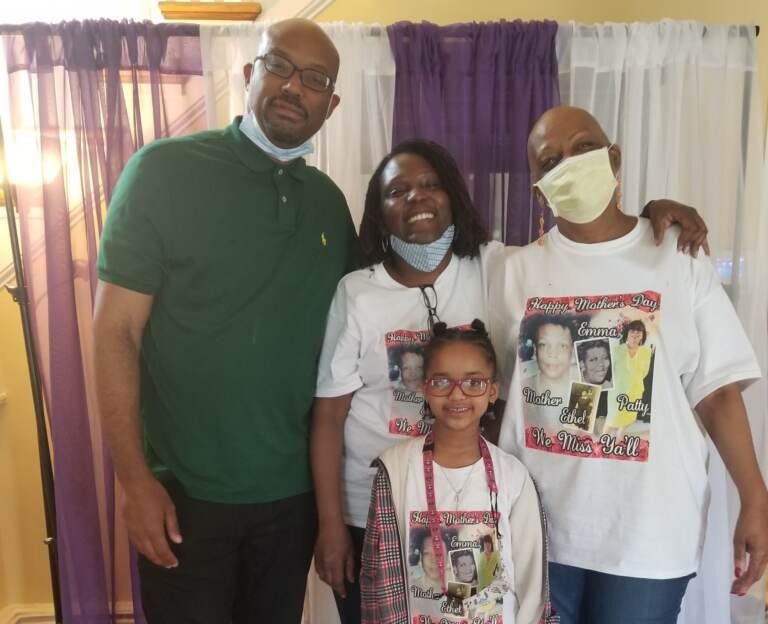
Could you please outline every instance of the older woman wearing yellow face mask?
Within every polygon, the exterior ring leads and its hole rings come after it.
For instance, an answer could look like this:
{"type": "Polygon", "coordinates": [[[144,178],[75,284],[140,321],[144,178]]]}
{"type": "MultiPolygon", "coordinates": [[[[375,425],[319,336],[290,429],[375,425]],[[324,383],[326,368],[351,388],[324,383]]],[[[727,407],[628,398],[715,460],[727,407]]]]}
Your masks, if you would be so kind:
{"type": "MultiPolygon", "coordinates": [[[[591,115],[581,109],[559,107],[546,112],[533,127],[527,148],[537,196],[556,216],[556,226],[539,241],[508,257],[497,283],[491,285],[491,323],[497,342],[515,354],[521,325],[533,314],[551,313],[571,318],[579,340],[600,338],[609,342],[616,378],[608,394],[606,423],[595,422],[582,432],[564,426],[574,418],[568,406],[550,413],[552,422],[543,424],[530,417],[538,397],[515,365],[498,445],[522,459],[537,483],[550,521],[550,573],[553,604],[563,624],[615,624],[622,621],[674,624],[688,582],[698,568],[707,510],[706,446],[694,410],[719,451],[740,493],[742,508],[734,539],[736,576],[731,591],[742,594],[763,574],[768,548],[768,496],[755,457],[740,389],[761,375],[754,354],[709,257],[679,254],[673,230],[656,247],[650,222],[622,213],[617,191],[621,154],[591,115]],[[718,348],[727,341],[728,352],[718,348]]],[[[572,378],[570,388],[581,387],[585,380],[572,378]]]]}

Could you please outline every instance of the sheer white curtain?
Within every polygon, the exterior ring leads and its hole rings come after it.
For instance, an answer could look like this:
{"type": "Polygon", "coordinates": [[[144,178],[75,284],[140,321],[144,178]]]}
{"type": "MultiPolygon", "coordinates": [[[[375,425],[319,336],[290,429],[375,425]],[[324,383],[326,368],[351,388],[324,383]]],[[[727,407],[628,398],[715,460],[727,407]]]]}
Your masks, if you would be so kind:
{"type": "MultiPolygon", "coordinates": [[[[635,215],[647,200],[663,197],[679,200],[697,208],[709,226],[712,255],[760,358],[762,370],[766,371],[766,296],[768,285],[766,212],[768,197],[760,207],[760,184],[763,130],[757,74],[755,28],[750,25],[711,26],[693,22],[662,22],[650,24],[561,25],[557,39],[562,102],[589,109],[599,120],[611,139],[620,145],[623,156],[622,176],[624,209],[635,215]]],[[[712,494],[707,541],[699,575],[690,585],[679,622],[687,624],[763,623],[764,600],[762,583],[755,586],[747,597],[730,599],[729,589],[733,571],[730,536],[738,513],[738,500],[718,455],[713,452],[710,467],[712,494]]],[[[765,422],[768,399],[765,382],[759,382],[745,394],[757,450],[765,473],[768,445],[765,422]]],[[[768,188],[768,172],[763,177],[768,188]]]]}
{"type": "MultiPolygon", "coordinates": [[[[331,38],[339,51],[341,64],[335,90],[342,98],[339,106],[314,139],[315,153],[306,159],[330,176],[345,193],[355,223],[359,226],[368,180],[382,156],[391,146],[395,69],[385,26],[349,23],[327,23],[321,25],[331,38]]],[[[260,34],[268,23],[226,26],[201,26],[200,31],[209,128],[222,127],[244,111],[245,88],[242,70],[244,64],[253,60],[256,53],[260,34]]]]}

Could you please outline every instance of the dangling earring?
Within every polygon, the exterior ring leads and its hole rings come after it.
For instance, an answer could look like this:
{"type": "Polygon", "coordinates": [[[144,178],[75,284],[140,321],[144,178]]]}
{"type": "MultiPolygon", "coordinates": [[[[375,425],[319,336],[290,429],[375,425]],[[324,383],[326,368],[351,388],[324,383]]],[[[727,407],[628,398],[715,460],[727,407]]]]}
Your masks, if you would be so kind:
{"type": "Polygon", "coordinates": [[[544,241],[543,237],[545,233],[544,227],[545,223],[544,213],[544,209],[543,204],[539,203],[540,208],[539,225],[538,237],[537,242],[539,245],[543,245],[544,241]]]}
{"type": "Polygon", "coordinates": [[[616,204],[619,211],[623,213],[622,206],[622,184],[620,176],[617,179],[617,185],[616,194],[617,202],[616,204]]]}

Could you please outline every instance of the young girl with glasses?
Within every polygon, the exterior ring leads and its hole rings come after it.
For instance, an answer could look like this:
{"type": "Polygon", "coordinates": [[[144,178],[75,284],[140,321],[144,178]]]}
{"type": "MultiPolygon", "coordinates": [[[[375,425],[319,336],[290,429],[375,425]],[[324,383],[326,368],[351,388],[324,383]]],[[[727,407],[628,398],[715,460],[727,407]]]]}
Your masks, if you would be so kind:
{"type": "Polygon", "coordinates": [[[361,567],[362,622],[373,624],[412,622],[491,622],[523,624],[552,621],[546,604],[547,588],[544,521],[534,484],[521,463],[481,437],[481,420],[498,397],[496,356],[483,323],[475,318],[470,329],[447,329],[445,323],[436,323],[433,337],[424,350],[424,399],[435,421],[431,433],[400,443],[381,454],[372,493],[361,567]],[[491,574],[477,574],[487,542],[499,555],[491,574]]]}

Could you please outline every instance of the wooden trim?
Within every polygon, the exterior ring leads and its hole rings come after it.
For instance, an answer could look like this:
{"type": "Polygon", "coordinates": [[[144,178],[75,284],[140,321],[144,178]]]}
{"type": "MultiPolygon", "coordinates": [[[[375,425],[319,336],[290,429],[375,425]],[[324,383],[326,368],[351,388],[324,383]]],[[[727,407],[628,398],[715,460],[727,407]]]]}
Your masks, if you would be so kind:
{"type": "Polygon", "coordinates": [[[158,4],[164,18],[171,20],[188,20],[253,21],[261,14],[262,8],[260,2],[233,2],[211,1],[160,1],[158,4]]]}
{"type": "Polygon", "coordinates": [[[35,604],[11,604],[0,610],[0,624],[54,624],[54,613],[52,604],[37,603],[35,604]]]}
{"type": "MultiPolygon", "coordinates": [[[[15,603],[0,609],[0,624],[55,624],[53,605],[49,603],[15,603]]],[[[133,603],[126,601],[118,601],[115,606],[115,610],[112,616],[114,620],[123,624],[134,624],[133,603]]]]}

